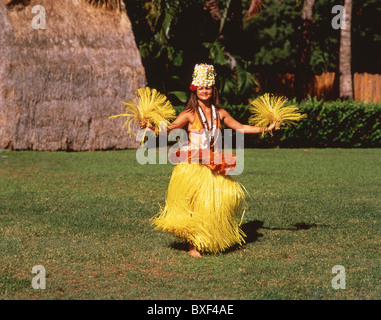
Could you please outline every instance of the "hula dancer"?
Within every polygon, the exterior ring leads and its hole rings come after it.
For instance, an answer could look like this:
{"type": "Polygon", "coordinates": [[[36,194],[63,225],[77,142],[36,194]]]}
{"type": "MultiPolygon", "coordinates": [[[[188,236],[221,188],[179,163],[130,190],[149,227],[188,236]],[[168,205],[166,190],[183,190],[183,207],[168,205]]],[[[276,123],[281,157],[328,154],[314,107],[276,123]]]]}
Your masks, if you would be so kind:
{"type": "MultiPolygon", "coordinates": [[[[217,89],[215,85],[215,74],[213,65],[197,64],[194,69],[193,80],[190,86],[191,93],[185,109],[171,124],[171,130],[187,127],[189,134],[189,145],[178,150],[175,156],[183,161],[175,166],[170,181],[167,194],[165,207],[152,219],[152,223],[156,225],[156,229],[167,231],[189,243],[189,253],[195,257],[201,257],[202,252],[219,253],[236,244],[243,244],[245,235],[237,223],[243,212],[246,204],[244,187],[226,173],[234,168],[236,163],[234,155],[222,153],[217,147],[217,142],[222,124],[234,130],[241,129],[246,134],[250,133],[254,134],[268,132],[279,127],[276,120],[266,127],[244,125],[232,118],[227,111],[219,107],[220,103],[217,89]]],[[[145,121],[141,127],[154,128],[149,122],[145,121]]]]}

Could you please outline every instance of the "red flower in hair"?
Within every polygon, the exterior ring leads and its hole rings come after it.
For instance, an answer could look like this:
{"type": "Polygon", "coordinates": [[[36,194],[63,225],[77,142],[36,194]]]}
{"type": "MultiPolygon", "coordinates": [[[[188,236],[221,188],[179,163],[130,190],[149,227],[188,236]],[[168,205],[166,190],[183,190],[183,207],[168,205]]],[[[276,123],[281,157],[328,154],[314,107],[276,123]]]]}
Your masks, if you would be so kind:
{"type": "Polygon", "coordinates": [[[196,91],[197,90],[197,86],[196,86],[192,84],[191,84],[189,88],[191,91],[196,91]]]}

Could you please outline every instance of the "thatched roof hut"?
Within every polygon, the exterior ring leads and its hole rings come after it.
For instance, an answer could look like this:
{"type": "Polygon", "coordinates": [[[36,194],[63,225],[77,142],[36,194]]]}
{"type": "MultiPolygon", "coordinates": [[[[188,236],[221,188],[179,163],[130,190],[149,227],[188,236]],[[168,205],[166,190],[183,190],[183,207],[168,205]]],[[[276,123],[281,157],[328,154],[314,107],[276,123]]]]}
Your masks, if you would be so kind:
{"type": "Polygon", "coordinates": [[[131,100],[137,88],[145,86],[145,74],[129,20],[122,1],[121,8],[108,9],[95,7],[85,0],[0,0],[0,149],[28,150],[92,150],[123,149],[139,146],[134,137],[128,136],[122,128],[123,119],[109,120],[108,116],[120,112],[121,101],[131,100]],[[32,8],[37,5],[44,5],[46,13],[46,29],[33,29],[32,20],[37,14],[32,13],[32,8]]]}

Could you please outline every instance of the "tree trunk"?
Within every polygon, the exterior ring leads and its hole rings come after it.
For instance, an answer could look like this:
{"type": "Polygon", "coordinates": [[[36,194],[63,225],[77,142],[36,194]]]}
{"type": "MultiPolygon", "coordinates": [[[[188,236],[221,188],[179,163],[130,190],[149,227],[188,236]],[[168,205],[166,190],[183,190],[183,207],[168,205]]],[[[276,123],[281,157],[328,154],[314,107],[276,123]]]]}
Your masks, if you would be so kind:
{"type": "Polygon", "coordinates": [[[296,92],[296,96],[301,100],[306,98],[309,91],[309,85],[311,80],[312,74],[310,66],[311,50],[311,31],[313,20],[313,7],[316,0],[305,0],[302,12],[302,28],[301,41],[299,49],[299,63],[297,67],[297,74],[295,88],[296,92]]]}
{"type": "Polygon", "coordinates": [[[340,49],[339,66],[340,80],[339,78],[340,86],[340,99],[353,99],[353,86],[352,82],[351,61],[351,26],[352,4],[352,0],[345,0],[344,5],[344,22],[341,27],[340,49]]]}

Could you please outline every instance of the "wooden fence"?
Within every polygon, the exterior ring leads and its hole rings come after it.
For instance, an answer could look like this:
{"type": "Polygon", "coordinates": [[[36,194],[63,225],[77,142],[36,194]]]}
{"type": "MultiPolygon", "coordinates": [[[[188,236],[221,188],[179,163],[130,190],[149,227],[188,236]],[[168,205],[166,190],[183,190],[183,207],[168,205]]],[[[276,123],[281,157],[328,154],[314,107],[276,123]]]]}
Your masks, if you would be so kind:
{"type": "Polygon", "coordinates": [[[380,102],[381,96],[381,75],[364,73],[360,74],[355,72],[353,79],[354,93],[354,99],[358,101],[362,101],[369,102],[371,101],[376,102],[380,102]]]}
{"type": "MultiPolygon", "coordinates": [[[[372,102],[381,102],[381,75],[365,73],[355,73],[353,76],[353,88],[354,100],[359,101],[372,102]]],[[[315,75],[310,84],[309,95],[315,96],[319,99],[333,100],[339,98],[339,81],[338,74],[332,73],[324,73],[320,75],[315,75]]],[[[267,91],[277,93],[291,97],[295,96],[295,90],[294,86],[295,80],[295,75],[287,73],[288,74],[280,74],[269,76],[263,82],[263,86],[262,91],[267,91]]]]}

